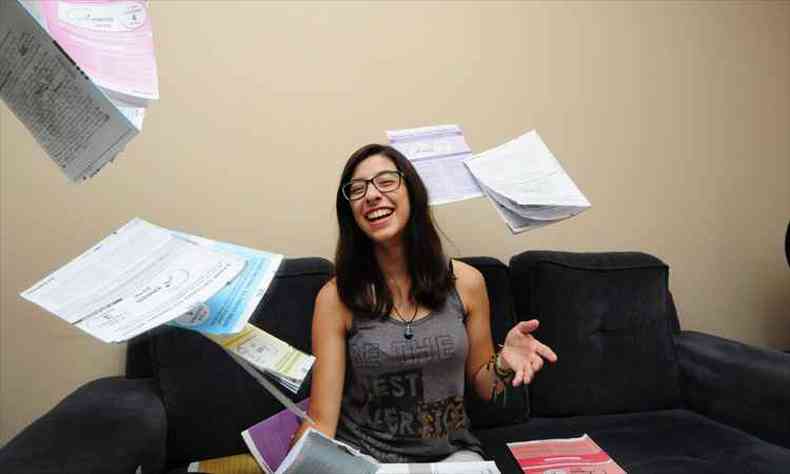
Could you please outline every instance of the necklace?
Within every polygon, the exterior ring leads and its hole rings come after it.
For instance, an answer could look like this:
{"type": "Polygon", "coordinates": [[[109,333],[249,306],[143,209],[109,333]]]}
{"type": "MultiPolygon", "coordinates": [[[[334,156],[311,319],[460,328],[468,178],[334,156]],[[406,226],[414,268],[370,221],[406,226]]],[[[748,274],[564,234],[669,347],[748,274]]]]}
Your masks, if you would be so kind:
{"type": "Polygon", "coordinates": [[[418,304],[415,304],[415,308],[414,313],[411,318],[407,321],[406,319],[402,317],[397,308],[393,303],[393,310],[396,315],[400,320],[406,324],[404,331],[404,338],[408,340],[413,339],[412,323],[416,317],[418,308],[418,304]]]}

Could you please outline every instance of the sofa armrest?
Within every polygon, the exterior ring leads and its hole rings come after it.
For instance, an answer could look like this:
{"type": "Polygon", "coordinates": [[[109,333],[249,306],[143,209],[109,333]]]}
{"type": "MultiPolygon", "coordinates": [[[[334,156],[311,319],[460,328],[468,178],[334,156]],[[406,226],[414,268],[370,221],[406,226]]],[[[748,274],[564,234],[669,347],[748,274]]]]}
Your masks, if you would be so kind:
{"type": "Polygon", "coordinates": [[[88,473],[105,474],[133,474],[140,468],[142,474],[160,473],[165,466],[166,414],[153,379],[128,379],[121,377],[107,377],[87,383],[68,396],[51,410],[26,428],[0,449],[0,472],[20,474],[88,473]]]}
{"type": "Polygon", "coordinates": [[[790,448],[790,354],[755,347],[699,332],[682,331],[675,339],[687,404],[694,410],[713,419],[738,428],[775,444],[790,448]]]}

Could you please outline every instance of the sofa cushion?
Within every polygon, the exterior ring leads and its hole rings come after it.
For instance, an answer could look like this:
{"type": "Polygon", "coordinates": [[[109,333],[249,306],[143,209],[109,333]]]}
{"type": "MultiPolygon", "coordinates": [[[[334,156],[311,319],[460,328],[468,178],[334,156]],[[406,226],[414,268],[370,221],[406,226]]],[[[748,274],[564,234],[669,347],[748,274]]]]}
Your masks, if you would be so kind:
{"type": "Polygon", "coordinates": [[[523,424],[474,432],[484,445],[487,455],[495,461],[503,474],[522,473],[506,445],[507,442],[576,437],[587,433],[619,465],[630,474],[648,474],[697,473],[701,474],[746,473],[758,474],[785,473],[790,465],[790,450],[766,442],[731,427],[721,424],[688,410],[664,410],[644,413],[556,418],[533,418],[523,424]]]}
{"type": "MultiPolygon", "coordinates": [[[[480,271],[484,278],[490,305],[491,333],[495,344],[502,344],[507,333],[514,324],[515,320],[508,268],[499,260],[489,257],[467,257],[459,259],[480,271]]],[[[528,392],[525,385],[509,394],[507,404],[483,402],[476,395],[471,387],[467,385],[465,406],[473,428],[479,428],[505,425],[524,422],[529,413],[528,392]]]]}
{"type": "Polygon", "coordinates": [[[518,320],[537,318],[541,321],[536,337],[553,348],[558,355],[557,363],[545,367],[530,386],[532,415],[539,416],[592,415],[625,412],[634,412],[680,406],[679,369],[672,338],[671,309],[668,304],[668,267],[655,257],[641,253],[579,253],[540,251],[529,251],[513,257],[510,263],[516,313],[518,320]]]}
{"type": "Polygon", "coordinates": [[[27,427],[0,448],[0,474],[44,474],[67,473],[94,474],[125,474],[134,472],[139,468],[146,473],[160,472],[165,464],[166,415],[152,379],[129,380],[122,377],[106,377],[89,382],[74,391],[47,413],[27,427]]]}
{"type": "MultiPolygon", "coordinates": [[[[282,405],[270,395],[217,345],[195,332],[172,327],[161,327],[150,335],[150,357],[167,413],[168,425],[167,446],[169,463],[187,463],[195,460],[219,457],[246,452],[240,433],[244,429],[282,409],[282,405]]],[[[332,272],[331,263],[321,258],[284,259],[269,289],[251,318],[251,322],[303,351],[310,352],[310,329],[315,297],[332,272]]],[[[299,395],[292,397],[296,400],[306,397],[307,388],[305,383],[299,395]]]]}

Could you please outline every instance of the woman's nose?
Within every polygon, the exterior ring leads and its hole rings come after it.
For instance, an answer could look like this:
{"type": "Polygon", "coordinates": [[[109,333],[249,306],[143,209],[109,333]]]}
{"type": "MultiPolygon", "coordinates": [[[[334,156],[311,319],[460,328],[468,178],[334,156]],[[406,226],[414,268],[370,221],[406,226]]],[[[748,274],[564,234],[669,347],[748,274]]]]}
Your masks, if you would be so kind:
{"type": "Polygon", "coordinates": [[[376,187],[376,186],[371,183],[370,183],[366,192],[366,196],[365,197],[367,201],[373,201],[381,198],[382,194],[381,193],[376,187]]]}

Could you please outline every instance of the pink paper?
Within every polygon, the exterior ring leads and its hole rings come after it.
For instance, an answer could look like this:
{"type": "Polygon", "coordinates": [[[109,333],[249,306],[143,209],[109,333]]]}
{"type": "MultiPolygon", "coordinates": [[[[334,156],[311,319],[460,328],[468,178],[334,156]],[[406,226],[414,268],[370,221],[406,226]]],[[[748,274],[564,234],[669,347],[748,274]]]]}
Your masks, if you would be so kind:
{"type": "Polygon", "coordinates": [[[148,13],[147,2],[139,0],[52,0],[39,2],[40,11],[50,35],[90,77],[96,84],[118,98],[137,104],[144,104],[159,97],[157,71],[151,20],[148,13]]]}
{"type": "Polygon", "coordinates": [[[508,443],[508,447],[525,474],[542,474],[548,472],[614,474],[625,474],[624,470],[617,465],[589,436],[584,435],[577,438],[541,440],[522,442],[508,443]]]}

